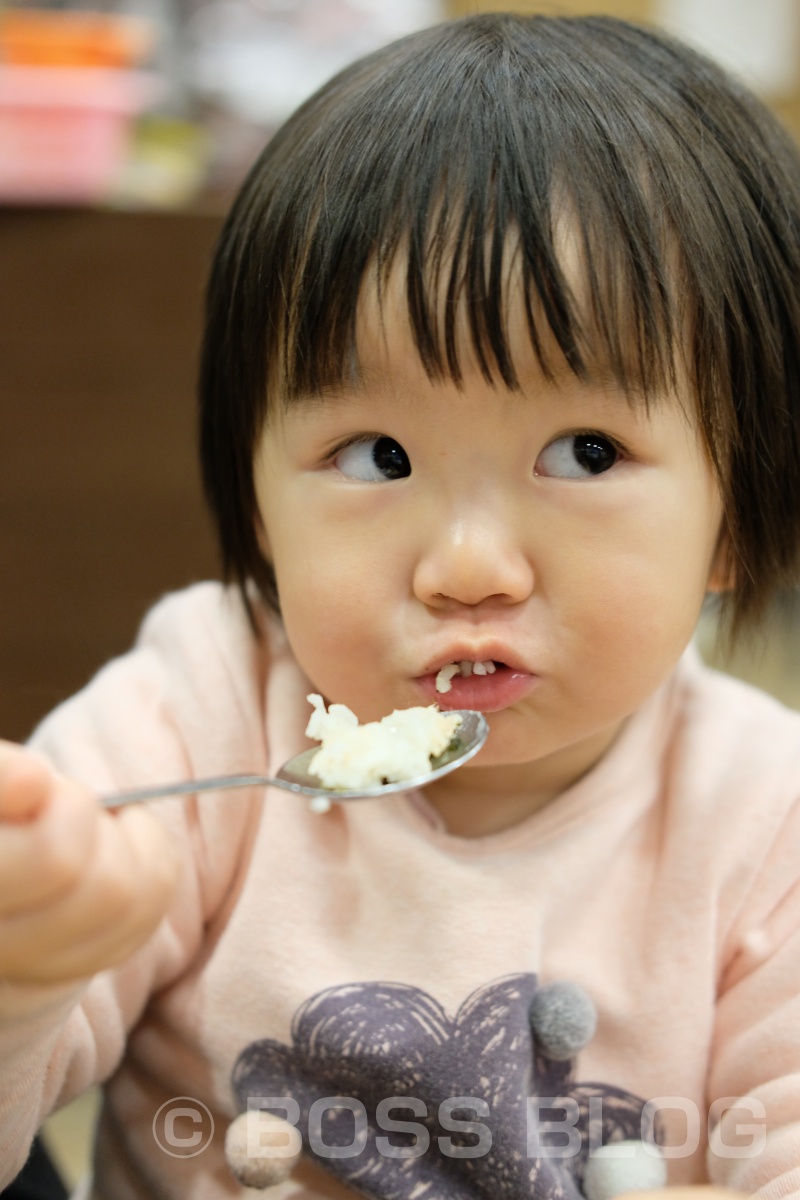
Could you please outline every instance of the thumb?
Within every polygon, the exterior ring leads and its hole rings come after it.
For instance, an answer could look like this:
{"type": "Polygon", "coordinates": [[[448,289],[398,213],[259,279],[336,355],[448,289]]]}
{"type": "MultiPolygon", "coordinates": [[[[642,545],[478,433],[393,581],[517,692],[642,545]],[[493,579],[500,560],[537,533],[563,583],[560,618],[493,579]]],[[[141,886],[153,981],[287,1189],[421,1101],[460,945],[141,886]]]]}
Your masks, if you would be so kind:
{"type": "Polygon", "coordinates": [[[47,806],[54,783],[54,776],[45,763],[33,752],[28,749],[6,741],[0,741],[0,821],[18,822],[22,823],[36,819],[47,806]]]}

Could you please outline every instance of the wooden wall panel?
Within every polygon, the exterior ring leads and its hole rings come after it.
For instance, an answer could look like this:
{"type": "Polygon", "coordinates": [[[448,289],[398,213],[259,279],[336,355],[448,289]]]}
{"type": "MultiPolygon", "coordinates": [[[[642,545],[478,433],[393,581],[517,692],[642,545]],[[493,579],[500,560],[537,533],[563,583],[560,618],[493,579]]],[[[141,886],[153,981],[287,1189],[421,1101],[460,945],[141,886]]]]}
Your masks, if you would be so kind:
{"type": "Polygon", "coordinates": [[[22,738],[45,712],[87,680],[105,659],[127,648],[144,611],[160,593],[215,573],[215,551],[201,498],[195,461],[195,377],[203,285],[219,219],[194,215],[0,210],[0,737],[22,738]]]}

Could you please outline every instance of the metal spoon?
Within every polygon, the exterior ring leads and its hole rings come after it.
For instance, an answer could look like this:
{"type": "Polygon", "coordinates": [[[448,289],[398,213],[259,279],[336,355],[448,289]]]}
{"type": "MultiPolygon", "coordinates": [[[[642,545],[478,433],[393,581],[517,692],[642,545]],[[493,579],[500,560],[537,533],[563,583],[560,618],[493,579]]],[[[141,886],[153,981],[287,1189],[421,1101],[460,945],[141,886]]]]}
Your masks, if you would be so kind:
{"type": "Polygon", "coordinates": [[[309,797],[322,797],[336,801],[374,798],[423,787],[460,767],[480,750],[488,736],[489,728],[485,718],[480,712],[469,710],[455,710],[462,719],[451,744],[442,754],[431,759],[431,771],[414,778],[349,790],[332,789],[321,786],[317,777],[308,771],[308,765],[319,747],[313,747],[292,758],[281,767],[275,777],[241,774],[191,780],[169,784],[153,785],[108,795],[101,798],[103,806],[110,809],[157,798],[257,786],[271,786],[309,797]]]}

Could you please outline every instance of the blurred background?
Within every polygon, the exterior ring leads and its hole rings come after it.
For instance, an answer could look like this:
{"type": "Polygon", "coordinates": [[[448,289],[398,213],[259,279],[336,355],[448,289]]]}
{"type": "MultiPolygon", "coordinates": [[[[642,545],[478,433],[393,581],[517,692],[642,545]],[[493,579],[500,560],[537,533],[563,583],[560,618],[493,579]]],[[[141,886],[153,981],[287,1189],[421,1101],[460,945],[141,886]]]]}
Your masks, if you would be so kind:
{"type": "MultiPolygon", "coordinates": [[[[379,44],[445,17],[489,9],[570,14],[605,13],[667,28],[716,56],[757,90],[800,140],[800,0],[555,0],[551,3],[459,0],[70,0],[56,4],[0,5],[0,679],[0,736],[22,740],[52,706],[81,686],[108,657],[126,650],[147,607],[165,591],[217,574],[216,555],[202,503],[195,460],[194,393],[203,288],[210,255],[226,207],[257,152],[286,115],[335,69],[379,44]]],[[[697,639],[706,658],[800,707],[800,642],[794,596],[781,597],[762,636],[727,658],[716,644],[714,614],[703,617],[697,639]]],[[[91,1095],[47,1123],[47,1141],[70,1184],[85,1168],[96,1096],[91,1095]]]]}

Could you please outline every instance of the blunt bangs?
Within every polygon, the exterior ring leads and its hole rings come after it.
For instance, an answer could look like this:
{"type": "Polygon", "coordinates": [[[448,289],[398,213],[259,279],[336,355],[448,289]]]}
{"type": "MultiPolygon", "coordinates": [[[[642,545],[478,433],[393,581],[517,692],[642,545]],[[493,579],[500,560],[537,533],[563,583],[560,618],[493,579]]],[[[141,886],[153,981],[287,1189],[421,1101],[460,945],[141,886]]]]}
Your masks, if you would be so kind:
{"type": "Polygon", "coordinates": [[[431,378],[462,382],[466,345],[486,379],[508,389],[520,386],[509,340],[509,306],[522,302],[531,346],[546,375],[565,365],[581,378],[609,374],[635,402],[652,400],[688,371],[703,436],[725,498],[729,565],[736,579],[734,621],[755,615],[766,597],[764,563],[769,561],[770,590],[794,569],[800,530],[798,383],[800,379],[800,169],[789,139],[762,106],[706,59],[666,37],[608,18],[552,18],[481,14],[412,35],[346,69],[309,100],[274,137],[250,173],[223,231],[210,283],[201,378],[201,441],[206,488],[219,530],[226,576],[243,585],[251,578],[271,604],[277,605],[273,576],[258,547],[253,457],[260,432],[272,406],[325,391],[357,375],[356,316],[367,280],[381,288],[398,264],[404,272],[408,314],[420,359],[431,378]]]}

